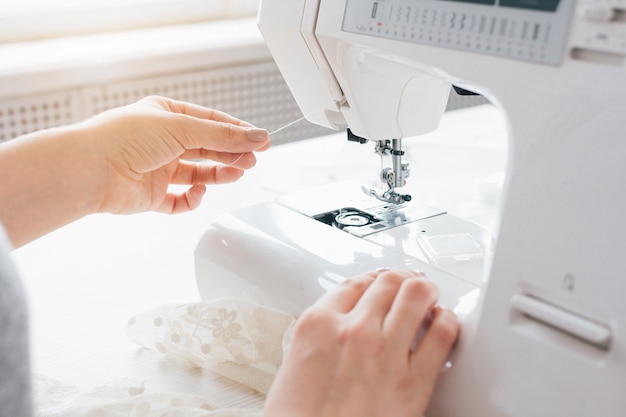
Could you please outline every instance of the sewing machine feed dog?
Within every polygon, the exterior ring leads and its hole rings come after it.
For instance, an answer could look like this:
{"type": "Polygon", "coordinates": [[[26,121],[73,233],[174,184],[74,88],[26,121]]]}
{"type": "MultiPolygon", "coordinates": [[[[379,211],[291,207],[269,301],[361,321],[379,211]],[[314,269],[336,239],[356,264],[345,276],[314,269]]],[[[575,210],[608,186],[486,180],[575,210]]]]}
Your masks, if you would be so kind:
{"type": "Polygon", "coordinates": [[[435,416],[525,417],[530,416],[623,416],[626,410],[624,394],[626,305],[623,300],[626,289],[625,197],[607,185],[626,183],[624,132],[626,128],[626,86],[624,69],[626,54],[626,4],[621,0],[262,0],[258,23],[268,46],[303,113],[312,122],[340,130],[349,127],[353,140],[374,143],[379,154],[392,158],[391,167],[381,169],[380,177],[387,188],[380,193],[353,183],[341,183],[284,196],[275,201],[236,211],[215,221],[197,247],[196,262],[200,294],[216,289],[209,276],[229,280],[228,291],[249,294],[296,314],[342,279],[380,266],[421,269],[441,287],[441,303],[462,313],[462,335],[451,359],[452,366],[443,371],[426,415],[435,416]],[[506,115],[509,134],[509,156],[497,235],[438,209],[428,207],[400,192],[410,172],[402,156],[402,141],[435,130],[444,111],[451,85],[484,95],[506,115]],[[234,260],[246,252],[247,266],[234,260]]]}

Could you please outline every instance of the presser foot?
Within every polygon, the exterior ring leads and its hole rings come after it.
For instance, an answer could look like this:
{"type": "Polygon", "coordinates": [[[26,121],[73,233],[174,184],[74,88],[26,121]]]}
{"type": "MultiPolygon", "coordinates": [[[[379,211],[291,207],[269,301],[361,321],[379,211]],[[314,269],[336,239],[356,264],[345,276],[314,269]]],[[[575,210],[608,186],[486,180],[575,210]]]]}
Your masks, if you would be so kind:
{"type": "Polygon", "coordinates": [[[372,189],[362,186],[361,188],[365,194],[370,195],[381,201],[399,205],[400,204],[411,201],[411,195],[398,193],[394,189],[390,189],[381,194],[379,194],[376,190],[372,189]]]}

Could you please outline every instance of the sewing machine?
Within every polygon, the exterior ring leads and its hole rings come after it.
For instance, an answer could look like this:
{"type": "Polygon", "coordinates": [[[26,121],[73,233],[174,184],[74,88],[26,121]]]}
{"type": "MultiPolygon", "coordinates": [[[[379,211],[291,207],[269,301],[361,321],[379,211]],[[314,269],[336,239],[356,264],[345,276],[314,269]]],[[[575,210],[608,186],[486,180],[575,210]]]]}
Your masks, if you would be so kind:
{"type": "Polygon", "coordinates": [[[378,174],[385,186],[380,191],[350,183],[309,190],[228,214],[214,222],[197,247],[196,263],[200,293],[216,295],[215,278],[230,284],[223,292],[244,294],[297,314],[343,278],[382,266],[417,268],[427,273],[441,288],[441,303],[458,311],[463,323],[460,340],[451,357],[451,367],[444,369],[426,415],[431,416],[623,416],[626,412],[625,380],[626,318],[625,194],[619,188],[626,183],[626,89],[624,61],[626,54],[626,1],[620,0],[263,0],[259,14],[259,27],[300,108],[310,121],[337,129],[349,128],[348,139],[373,144],[378,153],[392,162],[378,174]],[[418,196],[409,197],[402,190],[411,168],[403,161],[402,141],[437,128],[451,86],[484,95],[506,114],[509,130],[509,156],[497,234],[420,202],[418,196]]]}

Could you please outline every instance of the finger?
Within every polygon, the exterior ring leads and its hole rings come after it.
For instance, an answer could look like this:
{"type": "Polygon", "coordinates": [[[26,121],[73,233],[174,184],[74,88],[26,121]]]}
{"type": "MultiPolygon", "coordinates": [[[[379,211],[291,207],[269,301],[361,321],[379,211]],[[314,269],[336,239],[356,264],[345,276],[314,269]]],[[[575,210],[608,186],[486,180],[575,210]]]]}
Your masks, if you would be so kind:
{"type": "Polygon", "coordinates": [[[182,184],[186,185],[203,184],[222,184],[234,182],[243,176],[244,171],[239,168],[231,166],[209,165],[197,164],[181,161],[178,165],[170,180],[170,184],[182,184]]]}
{"type": "Polygon", "coordinates": [[[185,115],[174,115],[162,121],[167,124],[167,129],[185,150],[196,149],[206,149],[220,152],[241,153],[267,149],[270,143],[268,130],[239,126],[235,124],[189,117],[185,115]]]}
{"type": "Polygon", "coordinates": [[[266,130],[233,123],[193,117],[183,113],[169,113],[165,115],[158,115],[161,128],[166,132],[164,136],[167,140],[175,139],[183,150],[200,149],[207,149],[221,152],[240,153],[266,150],[270,144],[269,132],[266,130]]]}
{"type": "Polygon", "coordinates": [[[245,128],[254,128],[245,130],[248,132],[253,131],[257,137],[252,140],[259,142],[265,142],[263,146],[255,150],[263,151],[268,149],[270,145],[269,138],[269,133],[264,129],[258,129],[252,124],[237,118],[227,113],[186,102],[179,101],[163,97],[151,97],[160,102],[162,106],[171,112],[189,116],[200,119],[215,121],[225,124],[239,126],[245,128]],[[267,132],[266,138],[259,138],[259,130],[267,132]]]}
{"type": "Polygon", "coordinates": [[[408,348],[412,343],[420,328],[425,322],[430,311],[434,306],[438,298],[439,291],[436,285],[422,276],[417,276],[414,278],[410,278],[403,281],[383,323],[383,331],[385,335],[393,341],[394,345],[402,349],[408,348]]]}
{"type": "Polygon", "coordinates": [[[420,342],[413,353],[410,357],[411,371],[425,381],[430,380],[434,382],[449,356],[450,351],[457,339],[459,334],[460,326],[458,319],[452,311],[438,307],[434,307],[431,312],[431,323],[424,337],[420,342]]]}
{"type": "Polygon", "coordinates": [[[177,214],[186,212],[197,208],[200,204],[203,196],[206,191],[206,186],[203,184],[195,184],[184,193],[181,194],[167,193],[159,208],[158,206],[155,211],[169,214],[177,214]]]}
{"type": "Polygon", "coordinates": [[[250,169],[256,165],[256,158],[253,152],[241,153],[234,153],[220,152],[204,149],[195,149],[184,152],[180,157],[187,160],[194,159],[203,159],[210,160],[242,169],[250,169]]]}
{"type": "Polygon", "coordinates": [[[255,152],[261,152],[265,151],[270,148],[271,144],[271,142],[269,139],[264,145],[257,149],[255,149],[255,152]]]}
{"type": "Polygon", "coordinates": [[[214,120],[219,122],[228,123],[245,127],[254,127],[253,125],[237,118],[227,113],[190,103],[163,97],[152,96],[147,98],[149,100],[154,100],[164,108],[172,112],[186,115],[201,119],[214,120]]]}
{"type": "Polygon", "coordinates": [[[355,306],[358,301],[375,279],[377,273],[374,272],[355,277],[346,279],[341,282],[334,288],[322,296],[316,303],[317,306],[325,307],[340,313],[347,313],[355,306]]]}
{"type": "Polygon", "coordinates": [[[360,300],[353,310],[359,314],[370,317],[373,320],[377,320],[381,325],[391,306],[403,282],[407,279],[422,275],[424,275],[416,271],[402,270],[389,270],[381,273],[360,300]]]}

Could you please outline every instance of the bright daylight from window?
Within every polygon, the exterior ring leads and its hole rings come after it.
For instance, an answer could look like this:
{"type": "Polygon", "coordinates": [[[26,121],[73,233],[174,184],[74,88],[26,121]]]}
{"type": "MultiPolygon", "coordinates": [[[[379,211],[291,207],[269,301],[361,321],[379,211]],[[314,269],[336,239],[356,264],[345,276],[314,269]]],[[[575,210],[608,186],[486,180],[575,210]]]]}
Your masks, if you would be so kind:
{"type": "Polygon", "coordinates": [[[8,42],[27,41],[62,36],[66,36],[150,27],[172,25],[246,16],[254,16],[259,0],[18,0],[0,0],[0,42],[8,42]]]}

